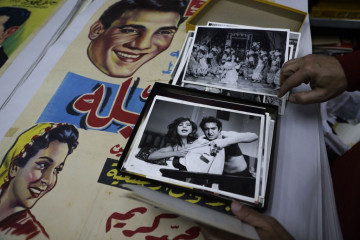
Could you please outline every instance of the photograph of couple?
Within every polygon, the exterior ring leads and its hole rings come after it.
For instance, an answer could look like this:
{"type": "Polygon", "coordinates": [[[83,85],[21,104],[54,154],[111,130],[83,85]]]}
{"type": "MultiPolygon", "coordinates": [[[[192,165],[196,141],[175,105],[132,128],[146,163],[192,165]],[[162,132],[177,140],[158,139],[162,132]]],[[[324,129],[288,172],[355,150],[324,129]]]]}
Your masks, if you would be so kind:
{"type": "Polygon", "coordinates": [[[193,187],[231,196],[243,196],[254,199],[257,186],[260,180],[260,173],[258,159],[261,159],[264,116],[260,114],[253,114],[248,112],[230,111],[226,109],[189,102],[165,97],[157,96],[153,102],[147,117],[142,126],[138,129],[133,147],[124,165],[127,171],[145,175],[149,178],[193,187]]]}

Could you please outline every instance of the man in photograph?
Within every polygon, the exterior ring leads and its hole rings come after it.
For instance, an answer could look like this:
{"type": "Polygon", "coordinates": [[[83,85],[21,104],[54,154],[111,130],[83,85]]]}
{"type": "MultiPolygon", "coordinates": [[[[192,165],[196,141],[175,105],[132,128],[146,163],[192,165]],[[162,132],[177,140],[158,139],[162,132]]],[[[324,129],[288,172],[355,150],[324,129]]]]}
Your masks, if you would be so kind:
{"type": "Polygon", "coordinates": [[[249,132],[240,133],[233,131],[222,131],[222,122],[215,117],[209,116],[203,118],[200,124],[200,127],[204,133],[204,136],[200,137],[197,141],[201,143],[208,141],[216,148],[225,150],[225,157],[224,174],[235,174],[243,171],[247,168],[247,164],[238,143],[249,143],[257,140],[258,138],[257,134],[249,132]]]}
{"type": "Polygon", "coordinates": [[[3,46],[2,45],[5,41],[8,38],[18,31],[18,30],[23,23],[29,18],[30,14],[30,13],[27,9],[12,7],[0,7],[0,68],[3,66],[8,59],[8,55],[5,51],[3,46]]]}
{"type": "Polygon", "coordinates": [[[88,47],[87,53],[90,60],[99,70],[110,77],[123,78],[132,76],[141,66],[158,55],[169,47],[176,32],[179,26],[185,19],[183,16],[188,4],[189,0],[179,0],[175,1],[165,0],[122,0],[109,7],[91,27],[88,36],[91,41],[88,47]]]}
{"type": "MultiPolygon", "coordinates": [[[[234,193],[247,196],[253,196],[255,188],[255,180],[247,170],[247,163],[241,150],[238,143],[249,143],[257,140],[258,138],[257,134],[249,132],[245,132],[241,133],[233,131],[222,131],[222,122],[214,117],[211,116],[203,118],[200,124],[200,127],[205,134],[197,140],[200,143],[208,142],[216,149],[224,149],[225,153],[225,160],[223,172],[223,176],[219,184],[206,181],[205,185],[215,187],[223,191],[234,193]],[[227,178],[227,175],[230,175],[239,177],[239,181],[234,181],[234,178],[227,178]]],[[[196,179],[195,184],[199,184],[198,182],[203,180],[196,179]]]]}

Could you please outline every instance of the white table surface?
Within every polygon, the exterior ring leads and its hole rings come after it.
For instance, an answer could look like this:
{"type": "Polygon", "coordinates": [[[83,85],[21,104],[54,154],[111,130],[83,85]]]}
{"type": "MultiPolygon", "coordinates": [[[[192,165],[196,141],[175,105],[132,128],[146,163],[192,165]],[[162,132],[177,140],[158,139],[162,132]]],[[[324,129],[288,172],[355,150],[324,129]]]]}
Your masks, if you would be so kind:
{"type": "MultiPolygon", "coordinates": [[[[342,239],[341,232],[336,210],[328,161],[323,136],[320,118],[320,108],[319,104],[315,104],[303,106],[289,103],[287,106],[285,115],[281,117],[280,124],[278,130],[276,155],[272,183],[272,192],[270,196],[270,203],[266,213],[275,217],[297,239],[342,239]]],[[[300,48],[298,57],[304,56],[312,52],[309,18],[307,17],[306,21],[302,28],[301,33],[300,48]]],[[[308,4],[307,0],[277,0],[275,2],[307,12],[308,4]]],[[[307,90],[309,86],[301,85],[294,91],[307,90]]]]}

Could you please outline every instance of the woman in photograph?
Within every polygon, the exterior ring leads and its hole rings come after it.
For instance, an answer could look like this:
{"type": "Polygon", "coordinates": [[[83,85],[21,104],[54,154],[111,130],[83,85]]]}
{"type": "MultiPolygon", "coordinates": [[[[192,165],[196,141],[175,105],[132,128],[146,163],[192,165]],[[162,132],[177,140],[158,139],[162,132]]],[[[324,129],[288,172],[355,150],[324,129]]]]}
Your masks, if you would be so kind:
{"type": "Polygon", "coordinates": [[[224,63],[223,68],[224,69],[221,75],[221,83],[232,84],[232,85],[237,84],[238,76],[238,71],[236,71],[240,68],[240,64],[235,61],[236,58],[235,55],[236,54],[231,55],[231,60],[224,63]]]}
{"type": "Polygon", "coordinates": [[[215,47],[213,47],[210,51],[209,55],[208,53],[208,58],[210,62],[210,71],[209,71],[212,75],[217,76],[219,68],[220,67],[217,61],[217,54],[218,56],[217,48],[215,47]]]}
{"type": "Polygon", "coordinates": [[[271,86],[275,85],[274,80],[275,82],[275,77],[276,73],[280,70],[280,60],[281,60],[279,56],[282,54],[277,50],[274,51],[270,51],[271,61],[270,68],[267,74],[267,83],[271,86]]]}
{"type": "Polygon", "coordinates": [[[78,131],[74,126],[69,124],[39,123],[21,134],[6,154],[0,166],[0,238],[7,238],[15,235],[20,239],[49,239],[49,236],[40,222],[38,222],[30,210],[37,202],[41,198],[55,187],[59,172],[63,169],[66,158],[78,146],[78,131]]]}
{"type": "Polygon", "coordinates": [[[189,74],[194,77],[197,77],[198,70],[198,66],[199,64],[197,60],[197,58],[198,50],[196,50],[195,47],[190,56],[189,64],[188,73],[189,74]]]}
{"type": "Polygon", "coordinates": [[[198,69],[197,71],[198,75],[205,76],[208,74],[209,70],[209,65],[207,63],[207,52],[205,50],[201,49],[200,49],[197,56],[198,58],[198,69]]]}
{"type": "Polygon", "coordinates": [[[259,58],[256,66],[253,72],[252,77],[252,82],[254,83],[258,82],[257,83],[263,82],[262,81],[264,77],[263,72],[263,68],[264,70],[267,59],[266,55],[267,53],[266,51],[262,51],[260,52],[260,56],[259,58]]]}
{"type": "Polygon", "coordinates": [[[173,158],[173,166],[180,170],[186,170],[186,167],[180,163],[180,158],[185,157],[188,152],[188,149],[197,138],[197,125],[192,121],[188,118],[184,117],[180,117],[175,119],[172,123],[168,125],[168,131],[165,137],[167,142],[167,146],[151,153],[148,157],[148,161],[155,161],[160,159],[169,158],[173,158]]]}

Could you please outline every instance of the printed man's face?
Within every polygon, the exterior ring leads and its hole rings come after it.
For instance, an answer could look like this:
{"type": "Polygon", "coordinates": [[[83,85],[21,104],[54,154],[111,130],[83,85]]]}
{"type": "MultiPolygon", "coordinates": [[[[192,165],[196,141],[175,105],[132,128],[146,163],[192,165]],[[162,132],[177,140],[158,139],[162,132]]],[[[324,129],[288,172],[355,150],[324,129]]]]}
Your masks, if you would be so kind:
{"type": "Polygon", "coordinates": [[[151,10],[135,9],[126,11],[118,20],[114,21],[108,29],[104,29],[104,27],[100,21],[95,22],[90,29],[89,38],[92,40],[88,49],[88,55],[93,64],[103,72],[109,76],[122,78],[131,76],[134,72],[144,64],[168,48],[176,32],[180,17],[179,13],[173,12],[166,12],[151,10]]]}
{"type": "Polygon", "coordinates": [[[206,122],[203,129],[205,135],[207,139],[211,141],[217,139],[219,136],[221,130],[220,130],[215,122],[206,122]]]}

